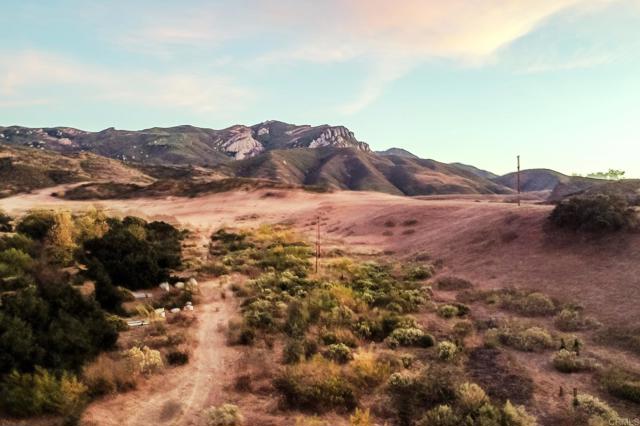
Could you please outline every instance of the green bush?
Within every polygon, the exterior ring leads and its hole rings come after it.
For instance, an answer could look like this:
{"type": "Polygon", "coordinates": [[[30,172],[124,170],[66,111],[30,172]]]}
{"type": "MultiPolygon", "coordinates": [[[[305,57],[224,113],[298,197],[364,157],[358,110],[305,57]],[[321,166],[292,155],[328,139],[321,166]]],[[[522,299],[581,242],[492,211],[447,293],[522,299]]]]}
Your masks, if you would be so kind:
{"type": "Polygon", "coordinates": [[[412,327],[410,328],[396,328],[385,340],[385,341],[389,347],[394,348],[398,346],[407,346],[430,347],[434,345],[434,340],[432,336],[425,333],[419,328],[412,327]]]}
{"type": "Polygon", "coordinates": [[[582,309],[567,307],[562,310],[555,318],[555,326],[562,331],[569,332],[588,330],[596,329],[602,326],[602,324],[592,317],[584,315],[582,309]]]}
{"type": "Polygon", "coordinates": [[[358,401],[356,391],[353,386],[342,374],[335,364],[315,356],[311,361],[288,367],[274,379],[274,387],[281,395],[285,404],[291,408],[316,411],[320,412],[333,409],[352,411],[357,405],[358,401]]]}
{"type": "Polygon", "coordinates": [[[0,232],[12,232],[13,228],[12,223],[13,219],[7,214],[2,210],[0,210],[0,232]]]}
{"type": "Polygon", "coordinates": [[[354,358],[349,347],[342,343],[335,344],[329,345],[323,354],[326,358],[334,361],[340,364],[344,364],[348,362],[354,358]]]}
{"type": "Polygon", "coordinates": [[[60,378],[41,368],[37,368],[33,374],[14,371],[7,376],[0,386],[0,404],[3,410],[10,415],[18,417],[27,417],[45,414],[56,414],[68,416],[78,412],[84,404],[85,400],[86,387],[78,381],[75,377],[65,373],[60,378]]]}
{"type": "Polygon", "coordinates": [[[499,328],[494,328],[487,331],[485,339],[489,346],[498,343],[523,351],[535,352],[553,348],[555,346],[553,338],[544,328],[534,326],[530,327],[516,323],[509,323],[501,325],[499,328]]]}
{"type": "Polygon", "coordinates": [[[224,404],[218,407],[211,407],[205,411],[205,420],[207,426],[242,426],[244,423],[244,419],[237,406],[232,404],[224,404]]]}
{"type": "Polygon", "coordinates": [[[438,315],[444,318],[449,319],[455,317],[459,315],[459,312],[457,307],[452,305],[447,304],[439,307],[437,313],[438,311],[438,315]]]}
{"type": "Polygon", "coordinates": [[[412,425],[418,417],[424,413],[425,409],[442,404],[451,404],[457,397],[457,378],[461,377],[460,371],[449,366],[435,365],[430,365],[418,373],[407,372],[393,373],[388,380],[388,391],[391,398],[391,403],[401,425],[412,425]]]}
{"type": "Polygon", "coordinates": [[[34,240],[43,241],[55,224],[55,216],[52,211],[40,210],[36,210],[29,213],[25,216],[21,218],[16,227],[16,232],[27,236],[34,240]]]}
{"type": "Polygon", "coordinates": [[[579,356],[574,352],[569,351],[565,349],[562,349],[555,353],[552,358],[552,365],[559,371],[565,373],[571,373],[595,370],[598,366],[595,360],[589,357],[579,356]]]}
{"type": "Polygon", "coordinates": [[[454,360],[458,353],[458,347],[453,342],[447,341],[443,341],[438,344],[437,348],[437,352],[438,358],[444,361],[449,361],[454,360]]]}
{"type": "Polygon", "coordinates": [[[438,405],[438,406],[428,411],[427,412],[424,417],[417,422],[417,426],[459,426],[463,424],[463,420],[449,405],[438,405]]]}
{"type": "Polygon", "coordinates": [[[160,222],[153,222],[148,224],[140,219],[128,217],[120,221],[114,219],[110,221],[110,228],[103,236],[84,241],[84,249],[88,254],[89,259],[93,258],[101,263],[112,281],[129,289],[138,289],[154,287],[169,278],[169,269],[178,267],[181,263],[181,253],[180,232],[170,225],[160,222]]]}
{"type": "Polygon", "coordinates": [[[585,232],[613,232],[633,228],[637,225],[637,215],[624,198],[610,195],[599,194],[594,196],[577,196],[561,202],[554,209],[549,217],[550,223],[559,228],[585,232]]]}
{"type": "Polygon", "coordinates": [[[432,277],[435,272],[435,268],[431,265],[426,266],[422,265],[417,265],[409,268],[405,275],[405,279],[413,281],[419,281],[428,279],[432,277]]]}

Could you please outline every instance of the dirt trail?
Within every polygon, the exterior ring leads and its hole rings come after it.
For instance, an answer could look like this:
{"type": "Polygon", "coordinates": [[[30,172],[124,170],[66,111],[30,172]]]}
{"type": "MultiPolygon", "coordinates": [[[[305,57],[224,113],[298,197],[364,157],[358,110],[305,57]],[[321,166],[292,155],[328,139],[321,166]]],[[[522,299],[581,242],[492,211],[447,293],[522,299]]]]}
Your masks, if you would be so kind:
{"type": "Polygon", "coordinates": [[[237,357],[236,350],[226,345],[224,327],[236,308],[232,298],[223,299],[218,297],[220,290],[217,280],[200,283],[202,294],[202,303],[197,305],[198,322],[194,345],[195,349],[188,366],[168,370],[165,374],[153,377],[134,391],[101,400],[91,405],[85,414],[82,425],[106,426],[110,425],[127,426],[152,425],[199,425],[201,412],[211,404],[219,404],[223,402],[223,388],[231,380],[232,364],[237,357]]]}

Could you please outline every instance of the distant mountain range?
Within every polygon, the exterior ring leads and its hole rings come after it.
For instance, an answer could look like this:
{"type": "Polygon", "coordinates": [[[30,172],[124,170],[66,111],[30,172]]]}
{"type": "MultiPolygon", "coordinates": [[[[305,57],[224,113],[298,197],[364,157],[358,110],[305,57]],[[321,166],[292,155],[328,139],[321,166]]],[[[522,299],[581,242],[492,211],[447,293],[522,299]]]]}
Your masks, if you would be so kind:
{"type": "MultiPolygon", "coordinates": [[[[110,128],[99,132],[90,132],[68,127],[42,128],[0,127],[0,192],[5,195],[71,182],[90,182],[74,192],[86,198],[98,198],[152,194],[181,195],[181,191],[192,195],[197,192],[254,183],[311,188],[315,190],[368,190],[406,196],[444,194],[513,194],[516,188],[515,173],[500,176],[473,166],[459,163],[448,164],[421,158],[401,148],[392,148],[385,151],[373,152],[367,144],[357,139],[352,131],[343,126],[322,126],[295,125],[277,121],[269,121],[250,126],[238,125],[220,130],[186,126],[129,131],[110,128]]],[[[593,179],[570,177],[553,170],[524,170],[521,175],[521,187],[523,191],[547,192],[556,198],[590,189],[602,182],[593,179]]]]}

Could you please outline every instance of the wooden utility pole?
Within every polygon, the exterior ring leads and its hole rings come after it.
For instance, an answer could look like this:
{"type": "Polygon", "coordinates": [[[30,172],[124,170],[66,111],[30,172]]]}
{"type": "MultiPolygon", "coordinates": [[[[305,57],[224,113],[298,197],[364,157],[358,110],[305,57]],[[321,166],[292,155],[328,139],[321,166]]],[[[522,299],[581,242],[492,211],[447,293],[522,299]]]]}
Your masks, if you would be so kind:
{"type": "Polygon", "coordinates": [[[320,216],[318,216],[317,218],[317,222],[316,243],[316,255],[315,270],[316,274],[318,273],[318,269],[320,252],[320,216]]]}
{"type": "Polygon", "coordinates": [[[521,204],[521,186],[520,165],[520,155],[518,155],[517,158],[517,203],[519,207],[521,204]]]}

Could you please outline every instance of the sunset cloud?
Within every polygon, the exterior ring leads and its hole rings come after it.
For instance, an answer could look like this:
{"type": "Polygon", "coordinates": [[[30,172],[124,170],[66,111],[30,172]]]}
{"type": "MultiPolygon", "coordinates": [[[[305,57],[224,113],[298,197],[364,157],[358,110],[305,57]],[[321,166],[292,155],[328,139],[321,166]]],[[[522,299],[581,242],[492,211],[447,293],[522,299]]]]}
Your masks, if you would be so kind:
{"type": "MultiPolygon", "coordinates": [[[[168,55],[172,48],[177,55],[187,46],[199,46],[205,49],[230,40],[261,39],[268,36],[276,40],[254,58],[244,59],[251,66],[266,66],[291,62],[324,63],[343,63],[356,59],[368,61],[371,65],[359,91],[351,101],[337,108],[344,113],[354,113],[361,110],[378,98],[389,83],[403,76],[422,63],[433,58],[452,60],[460,65],[480,66],[493,60],[499,50],[534,30],[552,16],[568,11],[577,14],[611,3],[615,0],[490,0],[478,1],[456,0],[404,0],[393,2],[386,0],[326,0],[322,2],[307,0],[280,0],[267,2],[254,0],[239,4],[197,3],[197,7],[163,11],[174,16],[169,19],[158,9],[153,23],[137,29],[127,37],[129,46],[143,46],[147,52],[168,55]]],[[[554,66],[551,61],[541,58],[538,65],[540,70],[554,66]]],[[[576,64],[598,63],[600,59],[580,58],[576,64]]]]}

